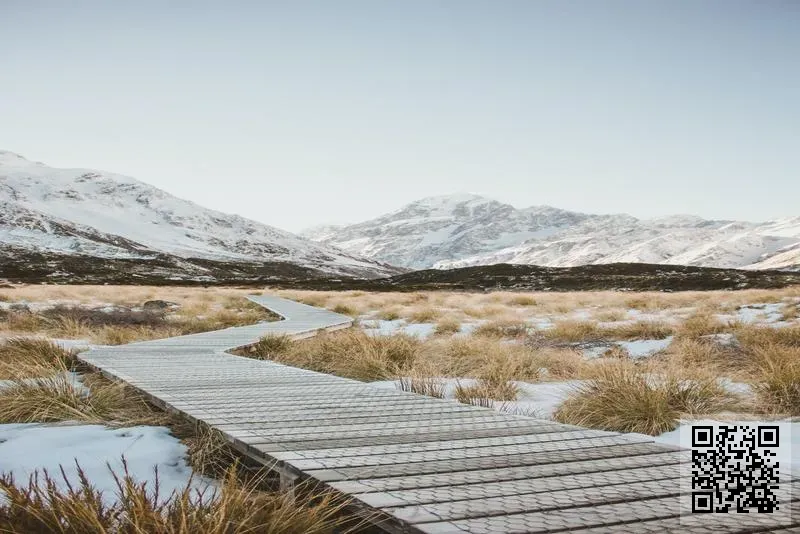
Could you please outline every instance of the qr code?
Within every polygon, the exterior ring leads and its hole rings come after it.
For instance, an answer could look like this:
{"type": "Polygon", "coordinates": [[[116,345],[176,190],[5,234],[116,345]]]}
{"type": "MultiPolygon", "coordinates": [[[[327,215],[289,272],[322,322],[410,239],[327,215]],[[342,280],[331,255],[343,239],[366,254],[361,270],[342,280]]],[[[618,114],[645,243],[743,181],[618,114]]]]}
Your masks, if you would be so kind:
{"type": "Polygon", "coordinates": [[[692,513],[771,513],[780,510],[780,463],[777,450],[781,447],[781,428],[777,425],[740,425],[698,425],[692,427],[691,483],[692,513]]]}

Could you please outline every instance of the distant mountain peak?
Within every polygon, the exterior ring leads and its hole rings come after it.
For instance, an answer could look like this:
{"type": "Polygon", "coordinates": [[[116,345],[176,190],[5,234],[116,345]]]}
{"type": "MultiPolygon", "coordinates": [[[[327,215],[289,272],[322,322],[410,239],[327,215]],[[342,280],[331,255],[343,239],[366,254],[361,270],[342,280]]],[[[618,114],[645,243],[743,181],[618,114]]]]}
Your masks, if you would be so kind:
{"type": "Polygon", "coordinates": [[[798,263],[800,244],[800,216],[764,223],[707,220],[697,216],[684,214],[641,220],[626,214],[597,215],[574,212],[544,205],[518,209],[510,205],[476,194],[458,193],[424,198],[410,203],[391,213],[357,224],[329,227],[322,231],[304,233],[307,237],[353,253],[409,268],[445,268],[502,263],[532,264],[559,267],[620,262],[673,264],[737,268],[790,267],[798,263]]]}

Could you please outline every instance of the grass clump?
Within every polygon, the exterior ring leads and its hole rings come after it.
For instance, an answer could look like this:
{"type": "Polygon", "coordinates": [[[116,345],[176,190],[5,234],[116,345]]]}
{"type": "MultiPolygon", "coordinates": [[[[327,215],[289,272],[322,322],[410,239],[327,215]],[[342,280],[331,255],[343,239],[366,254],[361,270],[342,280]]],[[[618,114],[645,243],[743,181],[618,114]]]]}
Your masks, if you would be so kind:
{"type": "Polygon", "coordinates": [[[10,380],[53,375],[67,370],[71,365],[74,358],[74,352],[66,350],[52,342],[41,338],[11,338],[0,344],[0,380],[10,380]]]}
{"type": "Polygon", "coordinates": [[[458,383],[455,389],[455,397],[460,403],[486,407],[492,407],[496,401],[504,402],[516,400],[519,393],[519,388],[515,383],[508,380],[500,379],[481,379],[471,385],[466,386],[460,383],[458,383]]]}
{"type": "Polygon", "coordinates": [[[347,502],[331,493],[307,490],[304,500],[295,499],[288,493],[259,491],[256,482],[242,483],[237,476],[235,468],[231,468],[221,485],[213,491],[196,489],[189,483],[184,488],[169,495],[162,495],[159,490],[158,471],[153,485],[135,480],[123,459],[123,473],[112,473],[116,482],[116,499],[104,499],[102,493],[94,487],[79,465],[77,481],[70,480],[62,468],[60,480],[45,472],[33,474],[26,483],[20,484],[9,474],[0,475],[0,489],[6,496],[5,502],[0,501],[0,531],[72,534],[141,534],[192,534],[201,532],[207,534],[329,534],[354,531],[353,520],[344,519],[341,513],[347,502]]]}
{"type": "Polygon", "coordinates": [[[352,317],[357,317],[360,311],[351,304],[339,303],[330,308],[333,312],[352,317]]]}
{"type": "Polygon", "coordinates": [[[735,399],[713,380],[682,380],[673,376],[653,378],[641,373],[635,366],[621,362],[616,365],[605,365],[599,371],[599,376],[578,388],[555,412],[554,419],[563,423],[618,432],[633,432],[655,435],[676,429],[681,414],[697,415],[718,412],[735,406],[735,399]]]}
{"type": "Polygon", "coordinates": [[[223,479],[229,469],[239,461],[240,456],[233,448],[230,443],[221,432],[201,422],[191,423],[184,419],[179,419],[170,424],[172,433],[182,438],[181,441],[187,446],[187,459],[194,472],[202,475],[219,479],[223,479]]]}
{"type": "Polygon", "coordinates": [[[660,322],[652,321],[636,321],[636,322],[618,325],[601,329],[601,333],[604,338],[619,340],[650,339],[665,339],[674,333],[674,327],[660,322]]]}
{"type": "Polygon", "coordinates": [[[528,331],[528,326],[524,321],[512,320],[505,320],[503,321],[491,321],[480,325],[472,331],[472,335],[477,336],[500,338],[518,338],[526,335],[528,331]]]}
{"type": "Polygon", "coordinates": [[[284,354],[290,350],[293,342],[290,336],[283,334],[268,334],[260,339],[259,341],[247,349],[251,357],[258,359],[271,359],[278,354],[284,354]]]}
{"type": "Polygon", "coordinates": [[[424,307],[415,310],[410,313],[408,317],[408,321],[412,323],[431,323],[435,321],[440,317],[440,313],[437,309],[430,307],[424,307]]]}
{"type": "Polygon", "coordinates": [[[397,386],[400,390],[437,398],[444,398],[445,394],[445,383],[439,378],[418,374],[414,376],[401,377],[398,379],[397,386]]]}
{"type": "Polygon", "coordinates": [[[455,334],[460,332],[461,328],[461,322],[453,318],[448,317],[439,320],[436,324],[434,331],[435,335],[450,335],[455,334]]]}
{"type": "Polygon", "coordinates": [[[534,297],[527,295],[515,295],[508,299],[508,303],[513,306],[537,306],[537,301],[534,297]]]}
{"type": "Polygon", "coordinates": [[[392,321],[400,319],[401,315],[400,311],[396,308],[387,308],[389,309],[380,310],[377,314],[377,318],[383,320],[388,321],[392,321]]]}
{"type": "Polygon", "coordinates": [[[707,335],[723,333],[730,331],[732,327],[724,323],[712,314],[706,311],[699,311],[688,317],[681,323],[676,332],[677,337],[684,338],[695,339],[707,335]]]}
{"type": "Polygon", "coordinates": [[[755,391],[763,406],[768,410],[794,416],[800,416],[800,349],[773,344],[756,348],[753,353],[756,363],[757,378],[755,385],[755,391]]]}
{"type": "Polygon", "coordinates": [[[63,373],[47,377],[13,381],[11,385],[0,390],[0,423],[41,423],[67,421],[75,421],[107,424],[113,426],[133,426],[141,424],[163,425],[168,419],[166,414],[152,407],[139,395],[126,385],[109,381],[97,374],[90,374],[83,377],[83,387],[71,376],[67,374],[65,367],[63,373]]]}
{"type": "Polygon", "coordinates": [[[565,320],[561,321],[556,321],[551,328],[544,331],[543,335],[550,339],[569,342],[584,342],[601,340],[602,336],[601,331],[596,323],[591,321],[584,321],[565,320]]]}
{"type": "MultiPolygon", "coordinates": [[[[293,343],[289,351],[274,355],[274,360],[286,364],[363,381],[383,380],[405,375],[414,366],[421,344],[420,339],[403,334],[395,334],[387,336],[372,336],[361,330],[349,330],[324,334],[293,343]]],[[[245,351],[243,355],[250,355],[245,351]]]]}

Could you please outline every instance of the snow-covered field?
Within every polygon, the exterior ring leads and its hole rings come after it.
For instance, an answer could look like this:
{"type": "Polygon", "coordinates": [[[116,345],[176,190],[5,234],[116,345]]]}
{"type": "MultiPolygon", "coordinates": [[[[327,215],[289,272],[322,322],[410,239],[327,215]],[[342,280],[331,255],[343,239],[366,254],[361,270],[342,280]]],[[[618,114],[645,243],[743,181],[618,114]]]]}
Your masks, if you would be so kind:
{"type": "Polygon", "coordinates": [[[32,424],[0,424],[0,472],[13,474],[16,480],[25,483],[34,472],[45,470],[65,489],[66,485],[61,475],[61,468],[71,484],[78,485],[78,465],[97,489],[103,491],[104,498],[110,503],[116,498],[117,488],[112,472],[120,476],[123,472],[123,457],[127,465],[128,472],[139,482],[147,481],[150,488],[154,487],[157,470],[161,496],[166,498],[174,491],[183,489],[191,482],[193,488],[201,491],[213,484],[211,480],[195,475],[185,461],[186,447],[164,427],[142,426],[112,429],[99,425],[62,424],[56,425],[32,424]]]}

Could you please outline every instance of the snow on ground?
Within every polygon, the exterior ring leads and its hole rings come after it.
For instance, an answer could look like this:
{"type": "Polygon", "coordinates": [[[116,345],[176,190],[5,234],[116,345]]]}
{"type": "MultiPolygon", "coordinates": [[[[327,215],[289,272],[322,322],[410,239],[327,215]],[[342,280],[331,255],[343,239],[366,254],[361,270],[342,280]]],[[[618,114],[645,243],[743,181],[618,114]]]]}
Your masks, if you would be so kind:
{"type": "MultiPolygon", "coordinates": [[[[6,424],[0,426],[0,472],[13,474],[18,483],[25,483],[30,475],[36,470],[46,469],[64,487],[58,467],[63,466],[68,479],[73,483],[77,481],[76,460],[94,486],[103,492],[106,503],[113,503],[116,497],[116,486],[108,465],[118,474],[122,472],[122,456],[127,461],[129,472],[137,481],[147,481],[151,488],[155,481],[155,468],[157,466],[161,497],[167,498],[173,491],[184,488],[192,476],[192,469],[185,463],[186,447],[164,427],[139,426],[130,428],[112,429],[99,425],[66,425],[6,424]]],[[[210,480],[196,475],[192,480],[193,487],[201,491],[214,483],[210,480]]]]}
{"type": "Polygon", "coordinates": [[[618,346],[626,350],[632,358],[636,359],[651,356],[665,349],[671,344],[673,337],[669,336],[660,340],[649,339],[628,341],[621,341],[596,344],[587,347],[583,347],[583,352],[586,358],[592,359],[599,357],[608,350],[616,346],[618,346]]]}
{"type": "MultiPolygon", "coordinates": [[[[396,334],[406,334],[425,339],[434,334],[436,326],[434,323],[408,323],[403,319],[395,320],[362,320],[362,327],[367,334],[375,336],[386,336],[396,334]]],[[[458,335],[466,335],[472,332],[480,323],[476,322],[474,323],[462,323],[460,331],[458,335]]]]}

